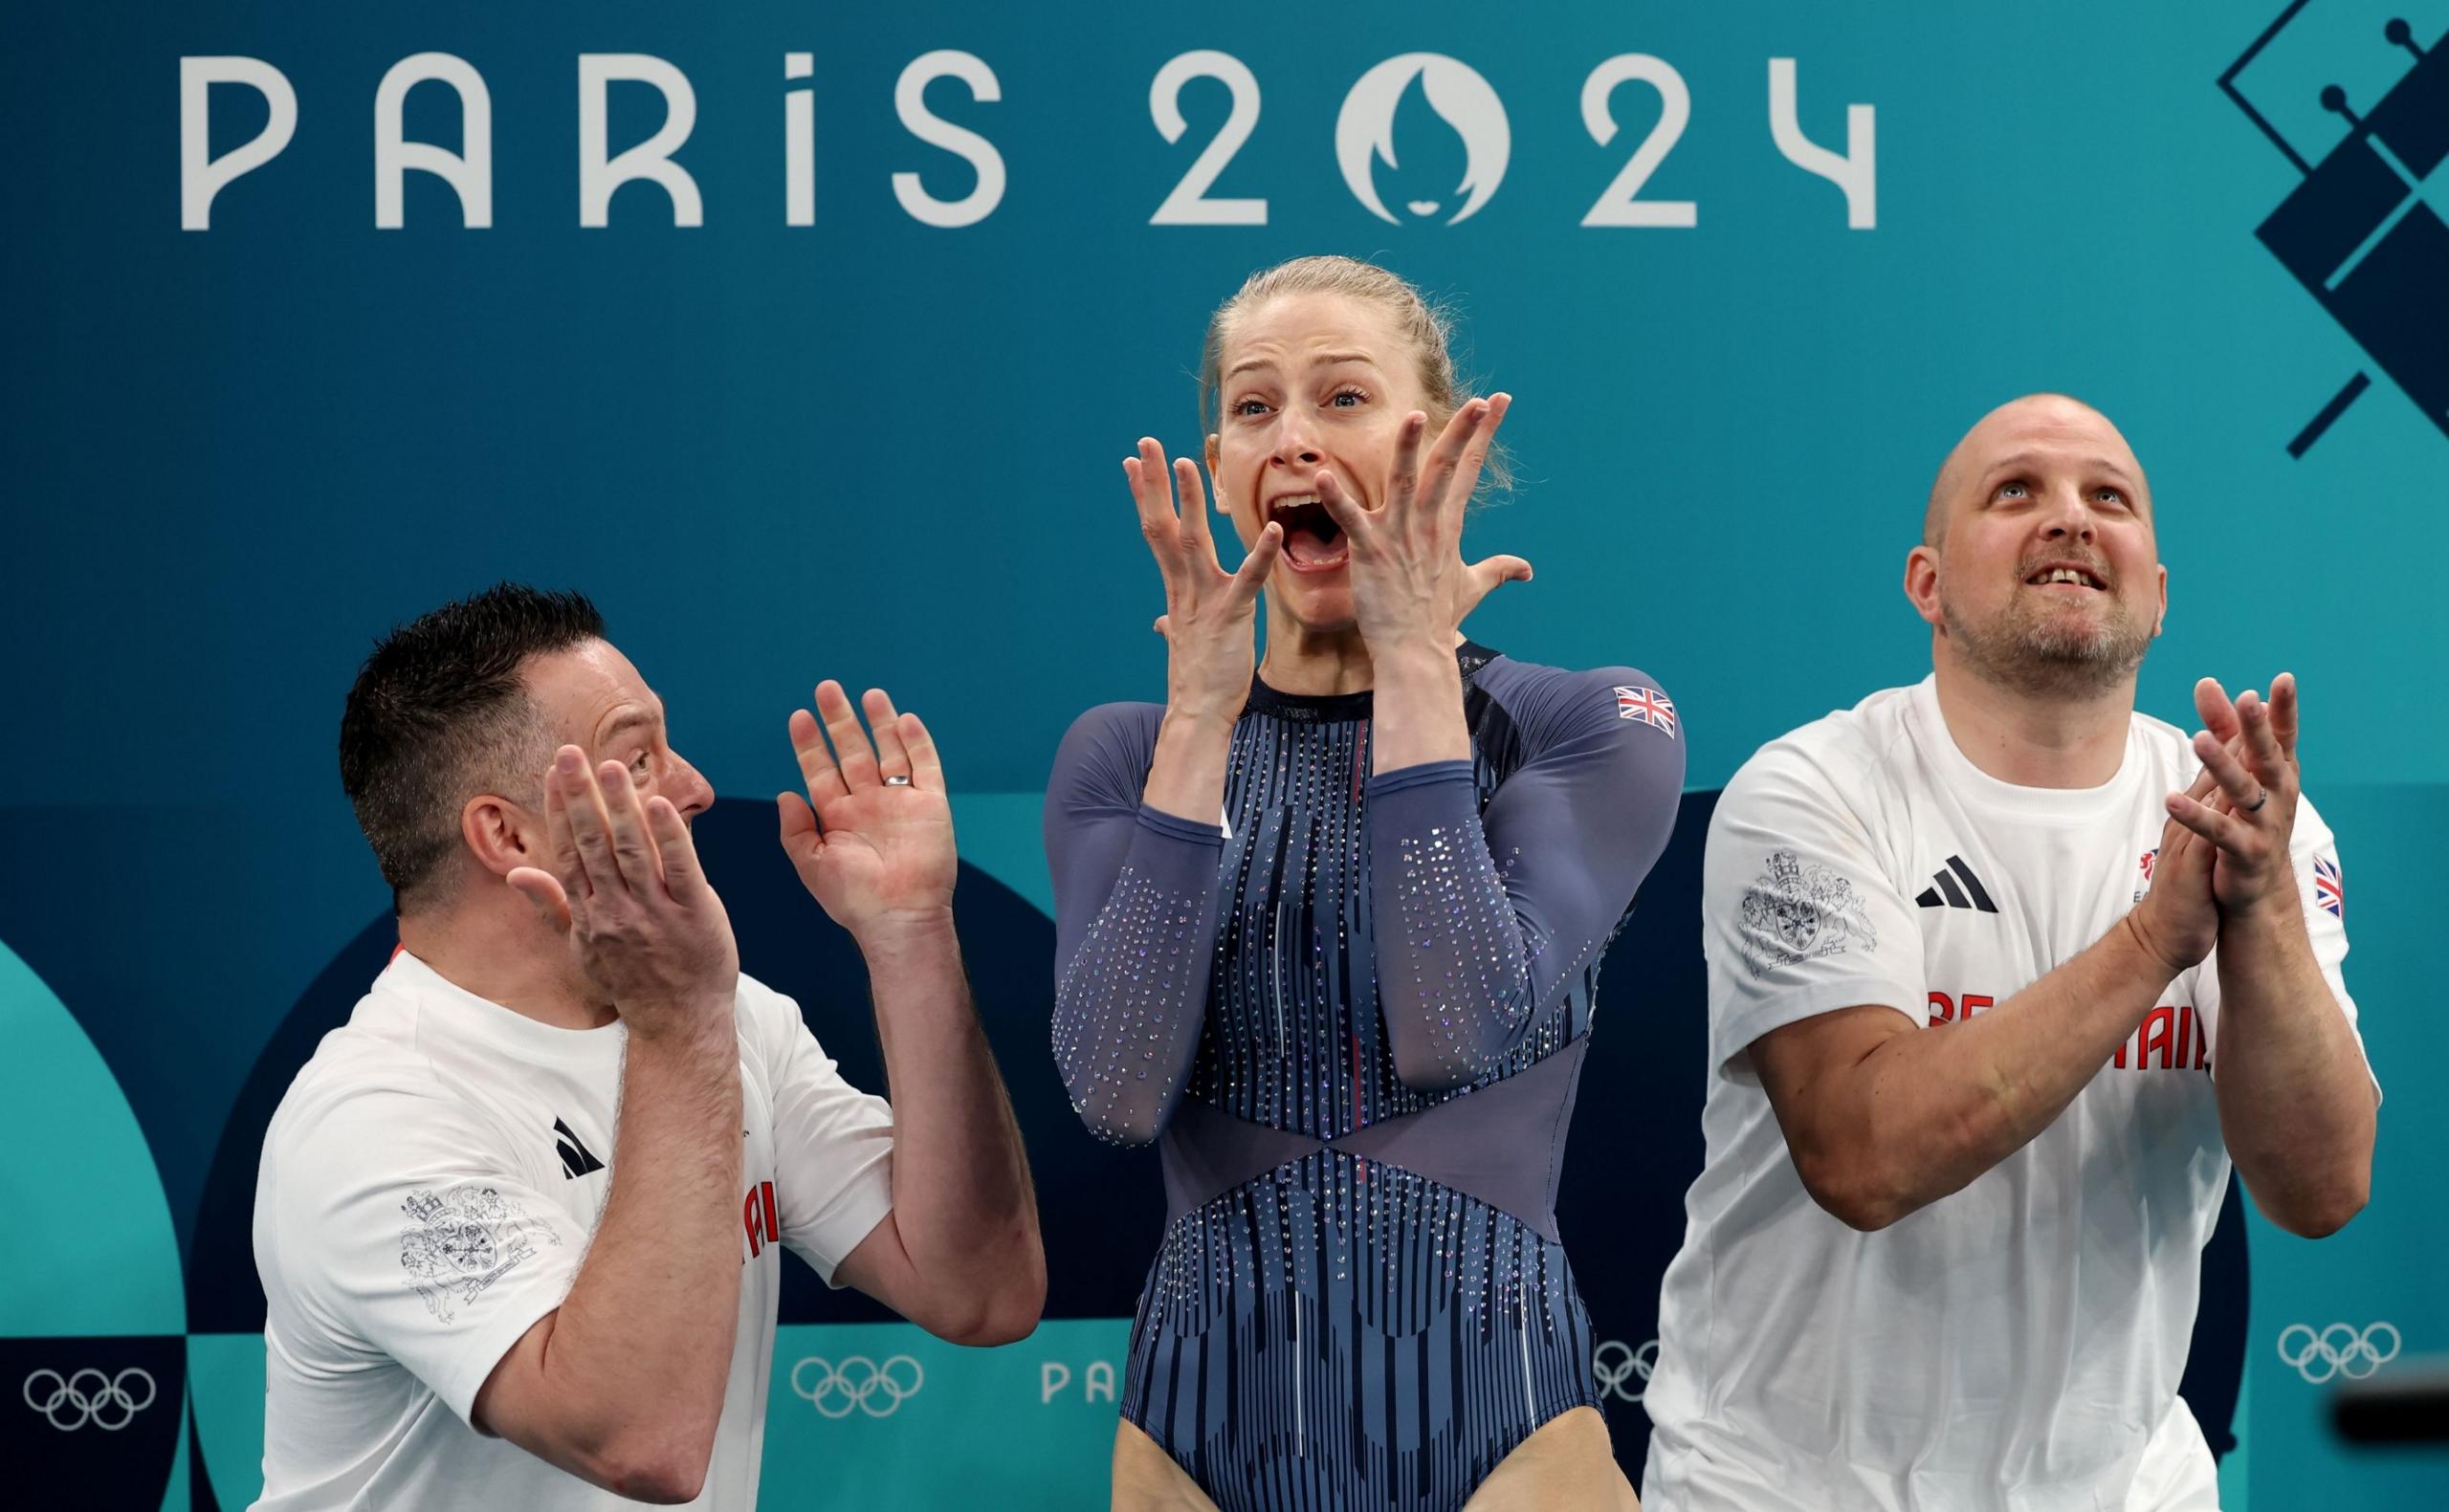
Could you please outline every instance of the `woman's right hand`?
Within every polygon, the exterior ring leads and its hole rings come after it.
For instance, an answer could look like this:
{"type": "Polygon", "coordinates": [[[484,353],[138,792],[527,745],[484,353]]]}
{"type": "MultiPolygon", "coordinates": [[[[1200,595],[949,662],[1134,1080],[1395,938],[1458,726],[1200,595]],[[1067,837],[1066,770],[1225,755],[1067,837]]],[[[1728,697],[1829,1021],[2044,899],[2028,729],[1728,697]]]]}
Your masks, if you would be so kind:
{"type": "Polygon", "coordinates": [[[1282,553],[1282,527],[1269,521],[1235,573],[1223,571],[1207,519],[1207,506],[1197,465],[1188,458],[1175,462],[1170,477],[1161,446],[1152,438],[1141,439],[1137,455],[1122,462],[1137,507],[1142,533],[1163,575],[1166,608],[1154,626],[1168,642],[1168,712],[1232,724],[1246,703],[1255,666],[1255,614],[1258,592],[1282,553]]]}

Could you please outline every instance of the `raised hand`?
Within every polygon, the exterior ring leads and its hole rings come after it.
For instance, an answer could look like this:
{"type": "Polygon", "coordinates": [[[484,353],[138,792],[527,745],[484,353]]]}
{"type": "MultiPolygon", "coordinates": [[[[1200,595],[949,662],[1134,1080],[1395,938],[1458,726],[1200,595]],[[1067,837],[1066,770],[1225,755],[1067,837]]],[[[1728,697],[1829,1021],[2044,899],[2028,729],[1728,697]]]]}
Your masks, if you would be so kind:
{"type": "Polygon", "coordinates": [[[958,869],[953,828],[941,764],[931,735],[916,714],[897,712],[882,690],[870,690],[862,700],[874,733],[872,743],[839,683],[828,679],[815,689],[816,712],[799,709],[789,716],[788,731],[806,787],[806,798],[786,792],[778,796],[781,843],[805,885],[829,916],[866,945],[874,931],[903,926],[937,927],[949,920],[958,869]]]}
{"type": "Polygon", "coordinates": [[[1386,501],[1379,510],[1366,510],[1325,470],[1314,479],[1322,503],[1350,541],[1350,567],[1358,628],[1376,656],[1401,646],[1433,646],[1441,655],[1450,649],[1452,633],[1484,598],[1503,581],[1530,580],[1533,568],[1519,557],[1496,556],[1467,565],[1459,551],[1465,507],[1475,491],[1494,437],[1511,405],[1509,394],[1467,402],[1451,418],[1423,463],[1420,456],[1427,417],[1416,410],[1402,424],[1386,501]]]}
{"type": "Polygon", "coordinates": [[[564,936],[587,979],[614,1007],[633,1036],[733,1035],[731,1010],[739,971],[736,944],[726,912],[700,867],[690,835],[674,804],[659,795],[641,803],[627,768],[614,760],[590,773],[582,749],[563,746],[545,781],[545,813],[552,868],[517,867],[504,879],[532,902],[547,924],[564,936]]]}
{"type": "Polygon", "coordinates": [[[2212,803],[2200,793],[2170,798],[2171,817],[2215,849],[2212,891],[2223,917],[2243,917],[2273,904],[2295,906],[2296,887],[2291,860],[2292,825],[2302,788],[2296,752],[2299,724],[2297,690],[2292,674],[2283,673],[2274,679],[2268,703],[2250,689],[2231,700],[2217,680],[2205,677],[2195,687],[2196,706],[2207,727],[2194,737],[2195,749],[2221,801],[2212,803]]]}
{"type": "Polygon", "coordinates": [[[1137,455],[1122,462],[1138,512],[1142,534],[1158,562],[1164,583],[1166,609],[1154,625],[1168,643],[1168,710],[1232,720],[1238,715],[1248,692],[1255,663],[1255,610],[1258,593],[1283,550],[1283,527],[1268,522],[1237,571],[1227,574],[1221,566],[1210,531],[1203,490],[1196,464],[1187,458],[1175,462],[1170,480],[1162,447],[1152,438],[1141,439],[1137,455]]]}

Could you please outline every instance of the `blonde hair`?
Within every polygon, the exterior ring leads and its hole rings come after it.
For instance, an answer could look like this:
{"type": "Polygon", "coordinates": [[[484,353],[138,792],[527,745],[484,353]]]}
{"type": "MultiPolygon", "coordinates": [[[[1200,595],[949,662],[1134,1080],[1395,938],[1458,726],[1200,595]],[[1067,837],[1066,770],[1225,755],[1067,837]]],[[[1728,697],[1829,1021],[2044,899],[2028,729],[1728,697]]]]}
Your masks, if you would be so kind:
{"type": "MultiPolygon", "coordinates": [[[[1431,440],[1462,405],[1476,396],[1470,384],[1458,375],[1452,353],[1453,321],[1448,313],[1428,301],[1410,281],[1372,263],[1341,255],[1314,255],[1294,258],[1256,272],[1212,314],[1205,331],[1199,375],[1201,435],[1221,429],[1221,369],[1236,318],[1279,296],[1305,294],[1331,294],[1376,306],[1391,315],[1397,332],[1413,350],[1431,440]]],[[[1492,445],[1483,474],[1482,489],[1510,490],[1512,479],[1505,451],[1492,445]]]]}

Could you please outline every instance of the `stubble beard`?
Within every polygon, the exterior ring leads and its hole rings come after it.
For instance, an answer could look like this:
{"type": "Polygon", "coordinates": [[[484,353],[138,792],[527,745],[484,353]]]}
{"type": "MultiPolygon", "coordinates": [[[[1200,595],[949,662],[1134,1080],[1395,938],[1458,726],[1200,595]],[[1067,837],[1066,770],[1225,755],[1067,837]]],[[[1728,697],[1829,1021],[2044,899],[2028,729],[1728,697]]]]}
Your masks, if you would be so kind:
{"type": "Polygon", "coordinates": [[[2123,601],[2110,597],[2106,615],[2083,620],[2054,612],[2040,615],[2020,594],[1985,623],[1976,624],[1961,615],[1953,601],[1941,596],[1942,617],[1959,661],[1975,674],[2002,689],[2032,695],[2072,698],[2098,697],[2132,676],[2149,646],[2151,636],[2123,601]]]}

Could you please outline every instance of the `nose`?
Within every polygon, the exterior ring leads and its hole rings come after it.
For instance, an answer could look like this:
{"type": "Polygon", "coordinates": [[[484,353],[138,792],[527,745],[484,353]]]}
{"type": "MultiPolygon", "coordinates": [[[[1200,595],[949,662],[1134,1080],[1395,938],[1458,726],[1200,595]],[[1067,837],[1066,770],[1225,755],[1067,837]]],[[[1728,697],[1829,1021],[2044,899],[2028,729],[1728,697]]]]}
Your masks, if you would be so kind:
{"type": "Polygon", "coordinates": [[[1274,448],[1270,456],[1274,465],[1285,468],[1314,468],[1323,460],[1313,421],[1304,407],[1298,405],[1289,405],[1279,412],[1274,448]]]}
{"type": "Polygon", "coordinates": [[[2072,538],[2087,544],[2093,540],[2096,530],[2095,516],[2077,490],[2071,487],[2052,490],[2049,498],[2050,507],[2041,521],[2041,532],[2044,539],[2059,541],[2072,538]]]}
{"type": "Polygon", "coordinates": [[[711,806],[716,793],[700,772],[674,750],[671,755],[671,769],[662,789],[664,796],[672,801],[685,820],[692,819],[711,806]]]}

